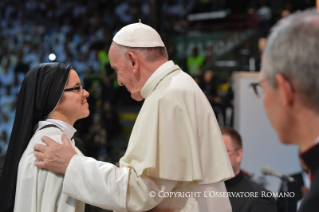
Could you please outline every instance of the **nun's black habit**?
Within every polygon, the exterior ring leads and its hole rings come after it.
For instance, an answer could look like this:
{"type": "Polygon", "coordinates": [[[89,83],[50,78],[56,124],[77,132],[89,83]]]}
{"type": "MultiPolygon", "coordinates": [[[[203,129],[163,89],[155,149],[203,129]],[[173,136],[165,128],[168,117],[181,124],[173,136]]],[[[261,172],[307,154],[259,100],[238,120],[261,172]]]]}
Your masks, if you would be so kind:
{"type": "Polygon", "coordinates": [[[10,140],[4,164],[0,182],[0,212],[9,212],[13,211],[15,197],[18,165],[21,157],[34,133],[34,127],[39,121],[44,119],[54,110],[62,95],[72,66],[60,63],[44,63],[32,68],[26,75],[21,87],[18,99],[15,118],[10,140]]]}

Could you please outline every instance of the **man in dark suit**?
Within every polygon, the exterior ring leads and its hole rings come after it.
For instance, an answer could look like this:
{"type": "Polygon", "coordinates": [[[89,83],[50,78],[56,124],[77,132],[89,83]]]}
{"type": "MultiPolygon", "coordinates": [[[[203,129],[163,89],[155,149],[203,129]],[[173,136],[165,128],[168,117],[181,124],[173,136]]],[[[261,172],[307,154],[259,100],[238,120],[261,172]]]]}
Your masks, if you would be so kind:
{"type": "Polygon", "coordinates": [[[1,154],[0,152],[0,177],[1,175],[3,166],[6,154],[6,152],[2,152],[1,154]]]}
{"type": "Polygon", "coordinates": [[[280,140],[284,144],[293,144],[299,146],[301,152],[300,156],[309,168],[313,177],[310,188],[308,192],[303,199],[299,208],[298,212],[318,212],[319,202],[319,117],[319,81],[319,62],[318,58],[319,52],[319,12],[316,10],[309,10],[302,12],[298,12],[280,20],[272,30],[271,34],[267,39],[266,47],[263,54],[263,61],[258,84],[252,84],[252,86],[261,86],[263,91],[263,103],[268,117],[280,140]]]}
{"type": "Polygon", "coordinates": [[[229,180],[225,181],[226,188],[228,192],[233,192],[239,196],[229,197],[231,204],[233,212],[276,212],[276,203],[274,197],[268,197],[265,193],[269,192],[263,187],[254,182],[244,175],[240,169],[240,165],[242,157],[242,142],[241,137],[237,131],[230,127],[222,126],[221,131],[225,145],[232,167],[234,171],[235,177],[229,180]],[[239,195],[242,192],[243,195],[239,195]]]}
{"type": "MultiPolygon", "coordinates": [[[[277,211],[280,212],[296,212],[301,203],[302,199],[308,191],[308,190],[310,186],[310,176],[309,169],[304,163],[301,159],[300,163],[302,170],[303,171],[290,175],[293,179],[294,177],[294,182],[288,182],[287,185],[287,190],[288,192],[292,192],[294,193],[294,197],[278,197],[277,200],[277,211]]],[[[283,184],[281,184],[279,192],[283,192],[284,190],[283,188],[283,184]]]]}

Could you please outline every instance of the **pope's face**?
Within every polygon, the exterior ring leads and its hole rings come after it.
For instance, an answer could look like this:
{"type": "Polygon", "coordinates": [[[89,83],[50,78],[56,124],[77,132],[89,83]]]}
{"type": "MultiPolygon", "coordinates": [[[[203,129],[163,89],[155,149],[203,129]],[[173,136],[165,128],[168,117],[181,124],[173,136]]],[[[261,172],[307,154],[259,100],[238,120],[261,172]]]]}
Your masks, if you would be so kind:
{"type": "Polygon", "coordinates": [[[131,62],[128,58],[122,58],[122,55],[118,54],[116,54],[116,46],[112,44],[109,53],[109,57],[111,65],[111,66],[115,71],[117,74],[118,84],[121,86],[125,86],[127,89],[131,94],[131,96],[134,100],[139,101],[143,100],[143,98],[140,94],[142,87],[138,81],[138,78],[134,72],[134,68],[132,67],[131,62]]]}

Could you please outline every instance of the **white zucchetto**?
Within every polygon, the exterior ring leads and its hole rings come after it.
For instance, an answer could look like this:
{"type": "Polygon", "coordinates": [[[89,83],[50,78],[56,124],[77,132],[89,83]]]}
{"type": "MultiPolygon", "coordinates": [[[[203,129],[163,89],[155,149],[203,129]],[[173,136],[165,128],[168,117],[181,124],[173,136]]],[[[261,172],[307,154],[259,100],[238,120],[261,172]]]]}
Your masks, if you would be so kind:
{"type": "Polygon", "coordinates": [[[140,22],[128,25],[124,27],[116,33],[116,34],[113,39],[114,42],[120,45],[130,47],[165,47],[165,46],[159,34],[151,27],[140,22]]]}

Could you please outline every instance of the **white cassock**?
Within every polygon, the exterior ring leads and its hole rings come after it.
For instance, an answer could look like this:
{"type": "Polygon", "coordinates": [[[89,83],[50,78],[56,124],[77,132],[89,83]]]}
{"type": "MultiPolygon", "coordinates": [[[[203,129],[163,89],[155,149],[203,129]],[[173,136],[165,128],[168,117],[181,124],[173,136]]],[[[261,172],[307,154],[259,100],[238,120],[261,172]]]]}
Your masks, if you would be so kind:
{"type": "Polygon", "coordinates": [[[232,178],[234,175],[214,113],[207,99],[194,80],[170,60],[156,70],[144,86],[141,93],[145,101],[138,116],[131,135],[126,153],[120,161],[120,169],[109,163],[100,162],[90,158],[78,156],[73,157],[66,171],[63,188],[63,192],[68,195],[80,200],[102,208],[119,211],[146,211],[152,209],[172,209],[176,212],[178,211],[225,212],[232,211],[228,197],[208,197],[219,192],[227,192],[223,181],[232,178]],[[173,192],[169,198],[165,192],[173,192]]]}
{"type": "MultiPolygon", "coordinates": [[[[39,128],[46,125],[51,124],[57,125],[61,128],[52,127],[39,130],[35,132],[21,158],[19,163],[14,210],[16,212],[84,212],[85,207],[85,203],[68,196],[62,193],[63,181],[64,176],[44,169],[39,169],[33,164],[37,159],[35,158],[33,149],[36,144],[45,144],[41,141],[41,137],[47,136],[59,143],[62,143],[61,137],[63,133],[60,129],[63,129],[69,139],[71,138],[76,130],[71,126],[61,121],[49,119],[48,121],[40,121],[39,128]],[[73,131],[72,134],[68,132],[73,131]]],[[[74,148],[79,155],[83,155],[74,145],[74,139],[71,142],[74,148]]]]}

